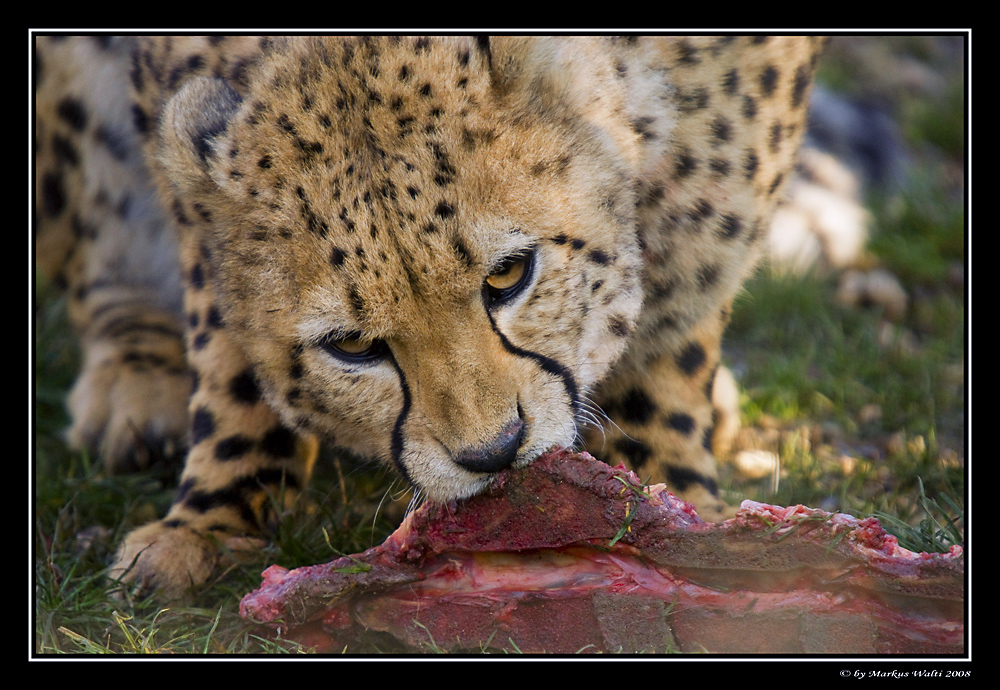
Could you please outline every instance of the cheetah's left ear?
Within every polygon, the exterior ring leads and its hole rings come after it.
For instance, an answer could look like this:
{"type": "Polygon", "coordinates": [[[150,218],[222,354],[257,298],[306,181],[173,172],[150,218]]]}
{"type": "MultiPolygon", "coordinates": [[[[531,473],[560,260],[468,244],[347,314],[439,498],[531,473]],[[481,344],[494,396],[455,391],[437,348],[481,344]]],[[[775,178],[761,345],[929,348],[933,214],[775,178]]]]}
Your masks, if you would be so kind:
{"type": "Polygon", "coordinates": [[[211,160],[215,155],[215,141],[224,134],[230,121],[241,105],[242,100],[239,94],[223,80],[209,77],[198,77],[188,82],[169,100],[164,109],[159,132],[160,137],[159,158],[172,182],[183,190],[195,190],[211,183],[210,172],[211,160]]]}

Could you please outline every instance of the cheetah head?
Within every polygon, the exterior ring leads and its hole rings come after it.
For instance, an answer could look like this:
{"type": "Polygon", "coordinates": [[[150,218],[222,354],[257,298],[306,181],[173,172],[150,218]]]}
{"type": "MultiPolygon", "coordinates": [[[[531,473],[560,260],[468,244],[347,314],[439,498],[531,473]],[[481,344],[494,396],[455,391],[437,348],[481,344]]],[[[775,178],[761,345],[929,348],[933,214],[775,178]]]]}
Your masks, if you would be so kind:
{"type": "Polygon", "coordinates": [[[504,467],[526,464],[550,447],[574,445],[579,424],[587,419],[587,395],[624,349],[641,307],[640,254],[635,229],[634,181],[644,164],[628,88],[595,39],[513,39],[485,44],[472,38],[299,39],[279,43],[241,86],[205,77],[187,82],[166,105],[159,134],[159,157],[176,201],[193,224],[226,327],[251,361],[267,398],[288,423],[332,439],[335,444],[390,462],[431,501],[473,495],[504,467]]]}

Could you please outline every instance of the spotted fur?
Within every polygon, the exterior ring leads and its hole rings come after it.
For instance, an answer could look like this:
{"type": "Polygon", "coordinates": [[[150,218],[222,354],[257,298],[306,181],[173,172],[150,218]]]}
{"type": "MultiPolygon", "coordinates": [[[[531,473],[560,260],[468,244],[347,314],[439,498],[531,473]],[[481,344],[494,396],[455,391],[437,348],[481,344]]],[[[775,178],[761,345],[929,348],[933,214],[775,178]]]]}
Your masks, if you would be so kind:
{"type": "Polygon", "coordinates": [[[160,587],[170,597],[209,577],[223,541],[237,545],[267,529],[280,502],[307,484],[319,439],[391,464],[429,500],[449,500],[479,492],[501,468],[528,463],[547,448],[589,440],[592,451],[610,462],[623,460],[691,500],[710,518],[727,514],[717,492],[710,394],[731,299],[755,263],[768,222],[792,168],[821,40],[802,37],[444,37],[179,37],[38,39],[36,56],[38,263],[71,291],[71,316],[84,344],[85,366],[71,398],[73,444],[98,449],[111,470],[147,463],[174,445],[188,448],[176,501],[165,518],[128,535],[113,572],[145,589],[160,587]],[[595,433],[591,422],[601,407],[615,423],[595,433]]]}

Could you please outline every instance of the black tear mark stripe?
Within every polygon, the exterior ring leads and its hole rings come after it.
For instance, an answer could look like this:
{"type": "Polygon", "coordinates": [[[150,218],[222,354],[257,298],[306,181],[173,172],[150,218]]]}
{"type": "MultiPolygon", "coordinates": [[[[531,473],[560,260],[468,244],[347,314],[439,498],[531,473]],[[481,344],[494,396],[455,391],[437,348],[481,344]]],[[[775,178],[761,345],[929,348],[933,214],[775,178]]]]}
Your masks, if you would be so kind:
{"type": "Polygon", "coordinates": [[[516,356],[532,359],[546,372],[559,378],[562,382],[570,399],[574,417],[578,416],[581,412],[578,386],[571,372],[565,366],[550,358],[535,352],[521,348],[511,343],[499,329],[496,324],[491,313],[487,310],[487,316],[492,329],[499,338],[505,349],[516,356]]]}
{"type": "Polygon", "coordinates": [[[408,384],[402,370],[389,349],[387,358],[398,375],[403,396],[403,404],[393,428],[391,443],[391,460],[400,476],[409,484],[414,484],[401,459],[403,447],[403,428],[411,406],[411,396],[408,384]]]}

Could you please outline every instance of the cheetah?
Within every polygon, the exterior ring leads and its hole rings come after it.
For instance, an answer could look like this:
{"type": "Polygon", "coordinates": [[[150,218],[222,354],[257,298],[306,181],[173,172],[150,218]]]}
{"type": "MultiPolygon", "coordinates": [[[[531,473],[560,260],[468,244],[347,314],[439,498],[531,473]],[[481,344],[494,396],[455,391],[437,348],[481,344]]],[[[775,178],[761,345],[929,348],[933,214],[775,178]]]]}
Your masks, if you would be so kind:
{"type": "Polygon", "coordinates": [[[393,466],[424,500],[447,501],[476,494],[502,469],[522,466],[552,447],[585,447],[610,464],[624,463],[690,501],[710,520],[731,514],[718,492],[711,394],[732,299],[757,262],[769,222],[793,168],[822,38],[789,36],[635,36],[39,37],[35,46],[36,266],[69,294],[69,315],[83,347],[82,371],[69,397],[69,444],[100,454],[109,472],[136,470],[176,451],[187,455],[174,502],[166,516],[127,535],[110,573],[126,586],[174,599],[209,577],[224,545],[250,544],[274,524],[278,496],[291,498],[307,484],[321,442],[393,466]]]}

